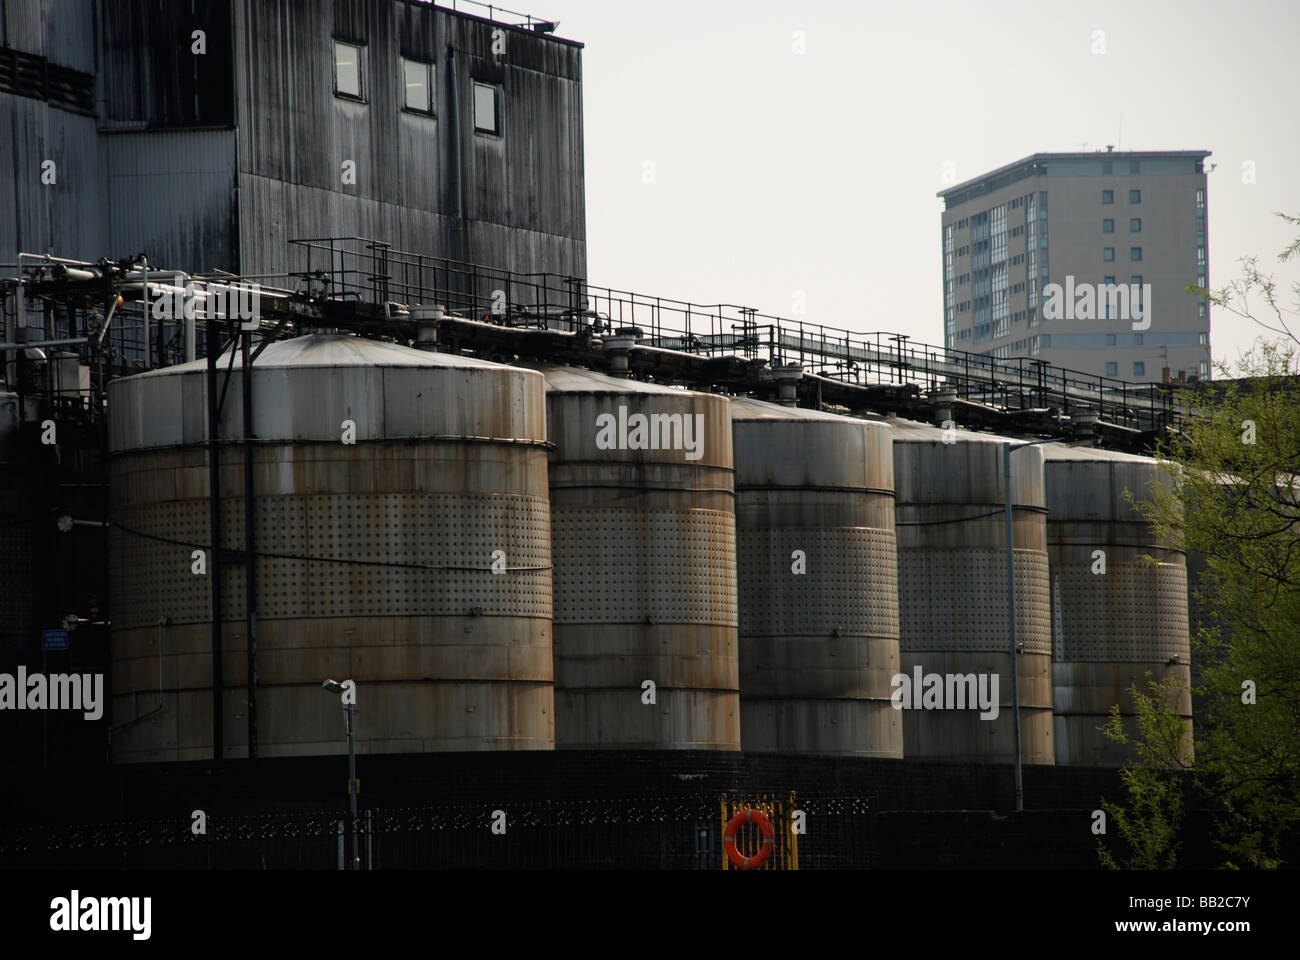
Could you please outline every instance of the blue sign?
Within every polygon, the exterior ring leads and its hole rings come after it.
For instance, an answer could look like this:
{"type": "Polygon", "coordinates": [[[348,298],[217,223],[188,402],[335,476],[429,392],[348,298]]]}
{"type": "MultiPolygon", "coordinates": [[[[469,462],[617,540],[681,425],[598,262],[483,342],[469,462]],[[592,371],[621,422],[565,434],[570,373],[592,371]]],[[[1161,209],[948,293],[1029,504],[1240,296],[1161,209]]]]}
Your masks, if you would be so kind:
{"type": "Polygon", "coordinates": [[[68,649],[69,643],[69,631],[61,629],[43,630],[43,651],[63,651],[68,649]]]}

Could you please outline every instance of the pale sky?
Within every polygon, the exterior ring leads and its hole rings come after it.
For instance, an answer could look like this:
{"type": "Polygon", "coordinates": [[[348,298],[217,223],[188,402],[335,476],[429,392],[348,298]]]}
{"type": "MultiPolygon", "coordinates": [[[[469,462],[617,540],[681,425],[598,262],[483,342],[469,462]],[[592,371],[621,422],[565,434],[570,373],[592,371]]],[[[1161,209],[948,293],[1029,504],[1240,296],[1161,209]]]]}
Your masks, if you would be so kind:
{"type": "MultiPolygon", "coordinates": [[[[522,11],[561,22],[557,35],[583,42],[589,280],[594,284],[702,303],[738,303],[789,318],[803,290],[808,321],[860,331],[890,330],[942,345],[942,301],[939,221],[946,162],[960,182],[1036,152],[1117,149],[1208,149],[1217,169],[1208,175],[1210,285],[1216,289],[1239,274],[1239,257],[1256,254],[1284,288],[1291,308],[1300,265],[1279,265],[1275,256],[1296,234],[1272,213],[1300,214],[1300,0],[1127,0],[1075,3],[1035,0],[892,2],[721,0],[541,0],[522,11]],[[806,54],[794,54],[794,31],[804,31],[806,54]],[[1246,162],[1254,162],[1255,184],[1242,183],[1246,162]],[[1105,53],[1093,53],[1097,30],[1104,31],[1105,53]],[[649,160],[656,183],[643,183],[649,160]]],[[[1221,311],[1212,314],[1211,342],[1216,362],[1248,349],[1262,331],[1221,311]]]]}

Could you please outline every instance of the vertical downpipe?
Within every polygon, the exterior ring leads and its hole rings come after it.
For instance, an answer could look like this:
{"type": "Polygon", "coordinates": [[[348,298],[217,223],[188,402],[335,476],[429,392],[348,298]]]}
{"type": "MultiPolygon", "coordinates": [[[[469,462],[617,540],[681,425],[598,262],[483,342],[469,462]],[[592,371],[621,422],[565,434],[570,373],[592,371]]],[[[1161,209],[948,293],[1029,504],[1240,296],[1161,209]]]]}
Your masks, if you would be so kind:
{"type": "Polygon", "coordinates": [[[464,246],[464,239],[462,170],[461,125],[458,74],[454,47],[448,46],[448,60],[451,100],[451,119],[453,163],[455,215],[454,228],[453,259],[464,262],[467,258],[464,246]]]}
{"type": "Polygon", "coordinates": [[[247,692],[248,756],[251,761],[257,757],[256,655],[256,572],[255,551],[253,443],[251,333],[242,332],[242,372],[244,505],[245,541],[245,597],[247,644],[247,692]]]}
{"type": "Polygon", "coordinates": [[[217,408],[217,360],[219,349],[219,337],[215,320],[208,319],[205,326],[207,370],[206,390],[207,394],[210,546],[209,567],[211,575],[211,628],[213,707],[213,761],[221,761],[224,755],[223,718],[223,680],[221,604],[220,493],[218,454],[219,412],[217,408]]]}
{"type": "Polygon", "coordinates": [[[1012,506],[1011,462],[1012,444],[1006,441],[1004,449],[1005,519],[1007,550],[1008,610],[1010,641],[1012,704],[1013,712],[1015,799],[1017,812],[1023,811],[1023,796],[1018,679],[1018,655],[1016,633],[1014,580],[1014,552],[1012,506]]]}

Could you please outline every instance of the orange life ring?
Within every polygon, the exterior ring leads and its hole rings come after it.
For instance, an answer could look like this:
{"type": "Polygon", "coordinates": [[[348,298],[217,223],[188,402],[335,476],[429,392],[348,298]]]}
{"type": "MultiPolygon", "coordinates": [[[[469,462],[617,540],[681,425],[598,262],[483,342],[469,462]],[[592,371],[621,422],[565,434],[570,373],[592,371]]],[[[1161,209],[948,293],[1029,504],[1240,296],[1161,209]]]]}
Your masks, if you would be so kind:
{"type": "Polygon", "coordinates": [[[740,812],[733,816],[726,826],[724,833],[724,848],[730,861],[740,869],[749,870],[758,869],[771,855],[775,842],[775,833],[772,823],[761,810],[751,808],[740,812]],[[745,857],[738,851],[737,836],[741,823],[755,822],[764,836],[759,852],[753,857],[745,857]]]}

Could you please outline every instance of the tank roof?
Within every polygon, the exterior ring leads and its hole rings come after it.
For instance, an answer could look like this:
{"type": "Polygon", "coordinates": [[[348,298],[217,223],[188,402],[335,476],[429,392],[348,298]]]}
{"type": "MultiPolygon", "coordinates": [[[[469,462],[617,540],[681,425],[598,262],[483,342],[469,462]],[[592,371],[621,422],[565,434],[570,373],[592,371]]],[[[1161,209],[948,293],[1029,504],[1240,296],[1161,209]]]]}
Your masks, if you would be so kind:
{"type": "Polygon", "coordinates": [[[1042,444],[1045,459],[1051,461],[1087,461],[1094,462],[1103,461],[1155,465],[1162,462],[1154,458],[1115,451],[1078,446],[1073,447],[1058,443],[1042,444]]]}
{"type": "Polygon", "coordinates": [[[646,383],[632,379],[617,378],[589,369],[549,363],[522,363],[517,366],[543,373],[546,380],[547,390],[568,393],[640,393],[679,396],[712,396],[702,392],[679,389],[659,384],[646,383]]]}
{"type": "Polygon", "coordinates": [[[879,424],[879,421],[872,421],[828,412],[796,407],[791,407],[746,397],[730,397],[732,421],[778,420],[800,420],[842,423],[879,424]]]}
{"type": "MultiPolygon", "coordinates": [[[[253,363],[255,369],[287,368],[329,368],[345,366],[406,367],[444,367],[506,369],[506,365],[452,354],[418,350],[402,345],[342,334],[314,334],[269,343],[253,363]]],[[[174,376],[206,371],[207,358],[200,359],[135,375],[131,379],[174,376]]],[[[230,350],[218,356],[218,366],[224,371],[230,363],[230,350]]],[[[242,369],[242,354],[236,350],[233,369],[242,369]]]]}

